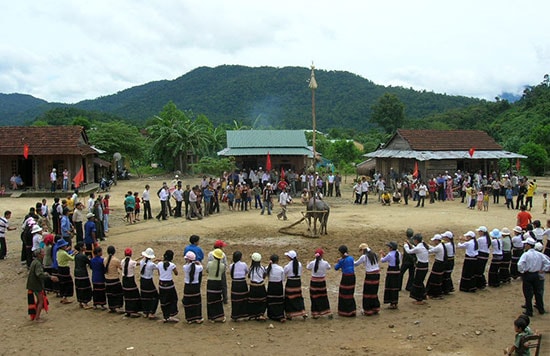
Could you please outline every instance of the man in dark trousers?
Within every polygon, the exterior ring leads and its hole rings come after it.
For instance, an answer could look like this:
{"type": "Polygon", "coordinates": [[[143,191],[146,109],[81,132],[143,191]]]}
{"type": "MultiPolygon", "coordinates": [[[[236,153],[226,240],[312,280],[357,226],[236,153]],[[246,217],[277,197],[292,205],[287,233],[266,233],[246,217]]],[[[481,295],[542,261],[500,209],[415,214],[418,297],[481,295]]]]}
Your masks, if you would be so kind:
{"type": "MultiPolygon", "coordinates": [[[[401,268],[400,270],[401,274],[401,281],[399,286],[399,290],[403,289],[402,288],[402,284],[405,272],[408,270],[408,278],[405,289],[408,291],[410,291],[412,287],[415,273],[416,255],[414,254],[408,254],[403,248],[403,256],[401,268]]],[[[406,230],[406,234],[409,246],[411,249],[413,246],[411,240],[414,234],[413,229],[409,228],[406,230]]]]}
{"type": "Polygon", "coordinates": [[[523,292],[525,299],[525,310],[524,314],[531,317],[533,316],[533,307],[532,302],[533,296],[535,297],[536,307],[541,315],[545,313],[543,296],[544,290],[543,286],[540,282],[540,278],[539,273],[550,271],[550,259],[545,255],[535,250],[536,240],[529,236],[527,239],[523,241],[525,251],[520,258],[518,262],[518,270],[521,274],[522,272],[523,292]]]}

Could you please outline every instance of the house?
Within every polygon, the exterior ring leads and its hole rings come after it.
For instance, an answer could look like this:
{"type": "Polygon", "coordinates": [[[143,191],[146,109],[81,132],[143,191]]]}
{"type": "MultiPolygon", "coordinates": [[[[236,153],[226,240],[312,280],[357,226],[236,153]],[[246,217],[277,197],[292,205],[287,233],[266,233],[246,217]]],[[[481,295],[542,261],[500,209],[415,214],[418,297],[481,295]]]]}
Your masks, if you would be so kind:
{"type": "Polygon", "coordinates": [[[226,130],[227,140],[227,147],[217,153],[219,156],[228,157],[234,157],[237,167],[241,169],[257,169],[261,167],[265,168],[268,153],[269,153],[273,170],[283,168],[286,170],[291,169],[296,172],[300,172],[311,165],[313,156],[312,149],[308,147],[305,135],[304,130],[226,130]]]}
{"type": "Polygon", "coordinates": [[[15,173],[20,175],[27,189],[42,190],[48,189],[50,185],[49,174],[54,167],[57,171],[58,187],[61,188],[63,170],[67,169],[70,173],[70,180],[74,177],[83,166],[84,174],[84,183],[92,183],[101,170],[109,167],[110,163],[102,160],[97,157],[101,151],[90,145],[85,131],[82,126],[49,126],[45,127],[0,127],[0,182],[10,189],[9,180],[15,173]]]}
{"type": "Polygon", "coordinates": [[[458,170],[473,172],[479,171],[488,172],[499,171],[498,160],[503,159],[515,160],[528,157],[519,154],[506,151],[485,132],[477,130],[410,130],[398,129],[386,144],[380,147],[375,151],[363,155],[370,158],[376,158],[376,171],[387,176],[392,168],[401,175],[413,172],[416,164],[421,177],[429,178],[445,171],[454,172],[458,170]]]}

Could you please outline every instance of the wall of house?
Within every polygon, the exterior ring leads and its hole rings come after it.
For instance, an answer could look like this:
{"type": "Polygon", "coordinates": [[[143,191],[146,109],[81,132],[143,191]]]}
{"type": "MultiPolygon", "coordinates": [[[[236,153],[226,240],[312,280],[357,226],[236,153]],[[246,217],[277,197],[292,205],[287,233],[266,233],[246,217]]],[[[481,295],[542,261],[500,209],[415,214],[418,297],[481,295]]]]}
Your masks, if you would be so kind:
{"type": "MultiPolygon", "coordinates": [[[[279,171],[283,166],[286,172],[289,168],[297,172],[301,172],[307,167],[309,160],[306,160],[306,156],[276,156],[272,155],[271,158],[272,169],[279,171]]],[[[257,169],[261,166],[265,171],[266,161],[266,156],[235,156],[235,162],[239,170],[240,169],[257,169]]]]}

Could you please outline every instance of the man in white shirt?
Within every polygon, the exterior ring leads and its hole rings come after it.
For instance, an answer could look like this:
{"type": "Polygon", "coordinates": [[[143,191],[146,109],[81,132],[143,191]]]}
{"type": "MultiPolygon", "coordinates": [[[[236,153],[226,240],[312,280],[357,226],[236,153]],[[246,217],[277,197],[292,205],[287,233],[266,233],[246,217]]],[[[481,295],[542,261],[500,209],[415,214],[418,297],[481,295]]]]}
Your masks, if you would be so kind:
{"type": "Polygon", "coordinates": [[[162,187],[158,193],[158,196],[160,200],[161,205],[161,209],[159,213],[156,217],[156,219],[160,221],[161,217],[163,221],[164,220],[167,220],[167,212],[168,206],[167,202],[170,196],[169,189],[166,183],[164,182],[162,187]]]}
{"type": "Polygon", "coordinates": [[[282,211],[277,214],[277,218],[280,219],[282,216],[283,220],[288,220],[286,214],[287,208],[287,204],[291,202],[292,200],[288,193],[288,188],[287,188],[281,192],[279,196],[279,203],[281,207],[282,211]]]}
{"type": "Polygon", "coordinates": [[[367,205],[368,201],[368,194],[370,185],[369,184],[365,176],[362,178],[361,187],[361,197],[359,201],[359,203],[360,205],[364,196],[365,199],[364,204],[367,205]]]}
{"type": "Polygon", "coordinates": [[[52,168],[52,170],[50,173],[51,193],[56,191],[57,177],[56,169],[54,168],[52,168]]]}
{"type": "Polygon", "coordinates": [[[198,210],[197,205],[198,196],[197,198],[197,192],[200,188],[198,186],[194,186],[189,193],[189,209],[187,217],[186,216],[187,220],[191,220],[193,213],[200,220],[202,219],[202,215],[200,211],[198,210]]]}
{"type": "Polygon", "coordinates": [[[144,190],[142,194],[142,198],[144,214],[144,220],[151,219],[152,219],[152,214],[150,202],[150,191],[149,193],[150,186],[146,185],[144,190]]]}
{"type": "Polygon", "coordinates": [[[540,314],[545,314],[544,303],[544,299],[543,295],[544,291],[543,284],[540,283],[539,276],[539,272],[546,272],[550,271],[550,258],[534,249],[536,242],[532,237],[529,237],[523,241],[525,251],[520,258],[518,262],[518,271],[522,274],[523,288],[523,292],[525,299],[525,311],[523,314],[533,317],[533,308],[532,303],[533,295],[535,298],[536,306],[540,314]]]}

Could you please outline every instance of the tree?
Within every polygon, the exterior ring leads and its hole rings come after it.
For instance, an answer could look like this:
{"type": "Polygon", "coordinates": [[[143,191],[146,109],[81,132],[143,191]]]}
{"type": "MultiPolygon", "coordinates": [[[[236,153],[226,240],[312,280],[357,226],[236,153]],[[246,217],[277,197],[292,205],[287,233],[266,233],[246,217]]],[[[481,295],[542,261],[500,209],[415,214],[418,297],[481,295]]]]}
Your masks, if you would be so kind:
{"type": "Polygon", "coordinates": [[[385,93],[371,108],[372,112],[371,121],[383,128],[386,133],[391,133],[403,126],[405,119],[405,107],[404,105],[395,94],[385,93]]]}
{"type": "Polygon", "coordinates": [[[519,151],[520,154],[528,156],[527,160],[524,160],[525,164],[528,168],[531,174],[538,175],[544,175],[545,168],[548,163],[548,154],[542,145],[530,142],[521,147],[519,151]]]}
{"type": "Polygon", "coordinates": [[[107,151],[104,158],[110,161],[115,152],[119,152],[123,157],[127,158],[131,161],[144,159],[144,153],[148,151],[145,144],[145,139],[136,127],[121,121],[113,121],[111,122],[96,122],[87,132],[88,137],[91,144],[96,146],[100,149],[107,151]]]}

